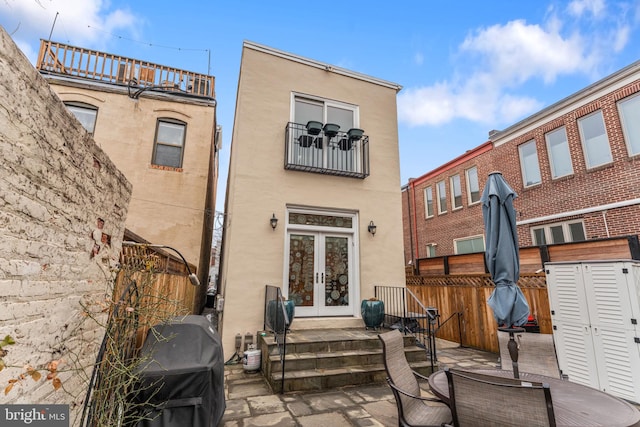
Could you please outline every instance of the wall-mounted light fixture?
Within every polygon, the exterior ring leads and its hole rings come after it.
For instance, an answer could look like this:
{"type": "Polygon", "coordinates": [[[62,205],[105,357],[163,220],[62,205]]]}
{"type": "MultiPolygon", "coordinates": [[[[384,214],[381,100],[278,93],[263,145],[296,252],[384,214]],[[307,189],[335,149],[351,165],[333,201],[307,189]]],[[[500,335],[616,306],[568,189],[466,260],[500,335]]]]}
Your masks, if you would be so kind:
{"type": "Polygon", "coordinates": [[[273,213],[271,218],[270,220],[270,224],[273,230],[275,230],[277,226],[278,220],[275,216],[275,213],[273,213]]]}
{"type": "Polygon", "coordinates": [[[372,235],[376,235],[375,234],[377,230],[377,226],[373,223],[375,222],[371,221],[370,222],[368,226],[368,232],[372,234],[372,235]]]}

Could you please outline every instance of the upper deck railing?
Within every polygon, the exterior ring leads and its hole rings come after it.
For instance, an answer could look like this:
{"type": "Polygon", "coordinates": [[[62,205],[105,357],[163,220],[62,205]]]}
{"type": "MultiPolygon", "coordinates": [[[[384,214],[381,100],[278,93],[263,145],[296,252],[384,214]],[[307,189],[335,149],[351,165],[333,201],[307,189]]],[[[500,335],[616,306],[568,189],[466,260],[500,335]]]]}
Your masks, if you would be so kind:
{"type": "Polygon", "coordinates": [[[132,87],[138,91],[148,89],[176,92],[211,98],[215,97],[214,90],[214,77],[204,74],[197,73],[121,56],[45,40],[41,40],[40,49],[36,68],[41,71],[61,75],[77,77],[106,83],[117,84],[132,87]]]}

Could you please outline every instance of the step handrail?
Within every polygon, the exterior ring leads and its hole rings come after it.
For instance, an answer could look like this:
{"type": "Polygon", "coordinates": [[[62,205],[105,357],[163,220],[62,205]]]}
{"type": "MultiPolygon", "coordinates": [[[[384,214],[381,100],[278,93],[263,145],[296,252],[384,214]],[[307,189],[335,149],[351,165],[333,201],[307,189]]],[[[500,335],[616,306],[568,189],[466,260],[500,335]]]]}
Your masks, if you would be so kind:
{"type": "Polygon", "coordinates": [[[284,298],[281,289],[275,286],[266,285],[265,295],[264,318],[264,330],[274,334],[274,339],[276,343],[280,359],[281,367],[281,388],[280,393],[284,394],[285,371],[286,349],[287,344],[286,340],[288,329],[290,322],[284,303],[284,298]]]}

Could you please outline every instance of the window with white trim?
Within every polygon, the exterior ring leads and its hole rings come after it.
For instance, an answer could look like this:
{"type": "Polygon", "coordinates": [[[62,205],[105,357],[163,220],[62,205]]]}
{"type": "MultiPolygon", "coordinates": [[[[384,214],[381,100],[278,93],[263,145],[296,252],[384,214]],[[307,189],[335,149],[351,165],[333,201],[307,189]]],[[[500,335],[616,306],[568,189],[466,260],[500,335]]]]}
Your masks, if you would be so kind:
{"type": "Polygon", "coordinates": [[[437,245],[435,243],[431,243],[426,245],[426,258],[431,258],[436,257],[436,249],[437,245]]]}
{"type": "Polygon", "coordinates": [[[87,131],[88,132],[93,135],[95,128],[96,121],[97,117],[98,108],[89,104],[78,102],[65,102],[65,105],[67,108],[76,118],[87,131]]]}
{"type": "Polygon", "coordinates": [[[479,235],[458,239],[454,239],[454,250],[455,254],[462,254],[482,252],[485,250],[484,239],[484,235],[479,235]]]}
{"type": "Polygon", "coordinates": [[[592,168],[612,162],[612,155],[602,113],[601,111],[597,111],[589,115],[578,120],[578,125],[586,163],[588,169],[592,168]]]}
{"type": "Polygon", "coordinates": [[[582,220],[573,220],[536,227],[532,227],[531,229],[533,244],[537,246],[548,244],[555,244],[582,241],[586,240],[586,235],[583,222],[582,220]]]}
{"type": "Polygon", "coordinates": [[[634,156],[640,154],[640,96],[635,96],[626,98],[618,102],[618,106],[619,114],[621,119],[624,137],[628,150],[629,156],[634,156]]]}
{"type": "Polygon", "coordinates": [[[152,164],[177,168],[181,168],[182,166],[186,129],[186,123],[172,119],[165,118],[163,119],[158,119],[157,124],[153,155],[152,164]]]}
{"type": "Polygon", "coordinates": [[[424,191],[425,199],[425,212],[426,218],[429,218],[434,216],[433,196],[431,187],[427,187],[424,191]]]}
{"type": "Polygon", "coordinates": [[[475,166],[466,170],[465,173],[467,188],[468,201],[469,205],[476,203],[480,201],[480,195],[478,174],[477,167],[475,166]]]}
{"type": "Polygon", "coordinates": [[[518,146],[524,185],[526,187],[538,184],[541,182],[541,177],[535,139],[533,140],[518,146]]]}
{"type": "Polygon", "coordinates": [[[573,168],[565,126],[547,133],[545,136],[552,178],[559,178],[573,174],[573,168]]]}
{"type": "Polygon", "coordinates": [[[462,208],[462,195],[461,184],[459,175],[455,175],[450,177],[450,183],[452,206],[452,210],[462,208]]]}
{"type": "Polygon", "coordinates": [[[438,214],[442,214],[447,212],[447,207],[446,186],[445,181],[439,181],[436,185],[438,201],[438,214]]]}

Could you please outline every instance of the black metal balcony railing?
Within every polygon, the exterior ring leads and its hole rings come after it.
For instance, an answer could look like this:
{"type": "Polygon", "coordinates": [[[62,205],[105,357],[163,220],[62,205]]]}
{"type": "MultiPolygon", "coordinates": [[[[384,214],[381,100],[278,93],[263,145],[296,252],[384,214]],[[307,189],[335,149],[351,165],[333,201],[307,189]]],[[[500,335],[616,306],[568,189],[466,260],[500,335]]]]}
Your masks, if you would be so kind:
{"type": "Polygon", "coordinates": [[[117,84],[160,91],[164,91],[184,93],[201,97],[214,97],[214,77],[204,74],[189,71],[89,49],[82,48],[45,40],[41,40],[40,50],[36,66],[39,71],[54,74],[77,77],[113,84],[117,84]]]}
{"type": "Polygon", "coordinates": [[[331,137],[321,132],[317,135],[313,135],[308,132],[304,124],[289,122],[286,127],[285,138],[285,154],[284,165],[285,169],[365,179],[369,174],[369,156],[368,135],[363,135],[358,138],[350,138],[346,132],[338,132],[335,136],[331,137]]]}

